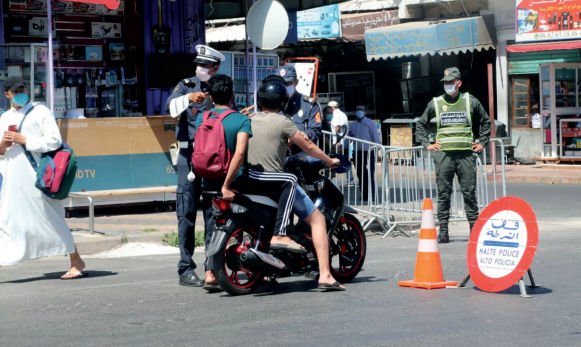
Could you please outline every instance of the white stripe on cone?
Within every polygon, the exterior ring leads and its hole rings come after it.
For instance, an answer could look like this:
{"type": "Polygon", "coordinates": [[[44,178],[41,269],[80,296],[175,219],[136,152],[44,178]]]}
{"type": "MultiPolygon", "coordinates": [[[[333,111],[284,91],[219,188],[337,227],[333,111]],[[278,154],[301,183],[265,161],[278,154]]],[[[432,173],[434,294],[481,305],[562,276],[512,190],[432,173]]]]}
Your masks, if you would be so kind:
{"type": "Polygon", "coordinates": [[[419,239],[418,252],[432,253],[436,253],[439,252],[437,240],[435,239],[419,239]]]}
{"type": "Polygon", "coordinates": [[[424,210],[422,216],[421,228],[428,229],[435,229],[435,222],[433,214],[433,210],[424,210]]]}

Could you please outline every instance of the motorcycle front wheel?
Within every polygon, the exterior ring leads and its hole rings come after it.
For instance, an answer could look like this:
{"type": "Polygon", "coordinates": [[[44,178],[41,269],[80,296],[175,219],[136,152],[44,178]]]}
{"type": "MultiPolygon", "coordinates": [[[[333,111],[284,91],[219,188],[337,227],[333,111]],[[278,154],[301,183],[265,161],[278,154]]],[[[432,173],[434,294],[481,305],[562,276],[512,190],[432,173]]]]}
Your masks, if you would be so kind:
{"type": "MultiPolygon", "coordinates": [[[[221,287],[231,295],[245,295],[254,292],[260,284],[263,275],[258,271],[249,270],[241,268],[239,258],[241,254],[249,249],[254,248],[256,244],[258,236],[258,232],[252,227],[232,225],[228,233],[227,241],[222,249],[215,256],[216,276],[221,287]]],[[[259,250],[263,247],[259,246],[259,250]]]]}
{"type": "Polygon", "coordinates": [[[355,216],[346,213],[337,227],[329,236],[330,250],[330,270],[333,277],[341,283],[347,283],[354,279],[360,271],[364,263],[366,254],[366,238],[361,224],[355,216]]]}

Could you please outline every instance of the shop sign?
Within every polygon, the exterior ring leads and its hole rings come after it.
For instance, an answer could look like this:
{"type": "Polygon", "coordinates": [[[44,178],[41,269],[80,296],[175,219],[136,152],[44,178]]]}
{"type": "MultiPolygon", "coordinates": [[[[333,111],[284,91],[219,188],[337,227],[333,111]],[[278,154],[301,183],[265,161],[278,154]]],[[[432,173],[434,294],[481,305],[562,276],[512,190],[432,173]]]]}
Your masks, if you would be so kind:
{"type": "Polygon", "coordinates": [[[398,16],[398,10],[393,10],[389,11],[385,11],[356,15],[341,15],[341,25],[342,37],[351,41],[360,40],[364,40],[364,36],[365,30],[389,26],[400,23],[400,20],[398,16]]]}
{"type": "Polygon", "coordinates": [[[516,5],[516,42],[522,42],[577,39],[581,39],[581,0],[517,0],[516,5]]]}
{"type": "Polygon", "coordinates": [[[494,201],[483,210],[473,229],[469,242],[467,254],[468,267],[471,278],[477,287],[484,291],[495,292],[505,290],[518,282],[531,266],[538,245],[538,227],[536,217],[531,207],[524,200],[514,197],[504,197],[494,201]]]}
{"type": "Polygon", "coordinates": [[[99,22],[92,22],[92,37],[105,38],[121,38],[122,36],[121,27],[121,23],[99,22]]]}
{"type": "Polygon", "coordinates": [[[336,5],[325,6],[297,12],[297,27],[298,39],[307,39],[328,38],[341,37],[340,17],[339,7],[336,3],[336,5]]]}

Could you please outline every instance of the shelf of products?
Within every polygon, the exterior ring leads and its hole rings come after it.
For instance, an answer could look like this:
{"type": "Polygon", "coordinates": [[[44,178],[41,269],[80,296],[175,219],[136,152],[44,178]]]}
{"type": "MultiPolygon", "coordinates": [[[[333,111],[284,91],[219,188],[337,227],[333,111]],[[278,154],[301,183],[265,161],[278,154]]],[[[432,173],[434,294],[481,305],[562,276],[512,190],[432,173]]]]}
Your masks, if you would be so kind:
{"type": "MultiPolygon", "coordinates": [[[[50,91],[47,87],[46,65],[47,53],[47,44],[0,44],[0,50],[3,51],[3,56],[0,56],[0,84],[10,76],[21,76],[25,84],[29,91],[30,100],[34,102],[38,102],[48,106],[50,91]]],[[[6,111],[10,108],[10,103],[3,93],[0,96],[0,110],[6,111]]]]}
{"type": "MultiPolygon", "coordinates": [[[[52,1],[52,21],[54,25],[54,36],[53,48],[55,95],[54,102],[55,116],[59,118],[64,117],[71,108],[84,108],[86,117],[120,117],[138,114],[138,84],[136,66],[138,62],[134,56],[126,60],[126,43],[125,0],[120,0],[120,6],[115,10],[109,10],[103,5],[56,1],[52,1]]],[[[36,1],[10,1],[4,8],[5,38],[12,43],[24,42],[29,46],[29,42],[46,42],[47,12],[47,0],[36,1]]],[[[46,69],[48,50],[45,43],[40,50],[34,51],[38,56],[29,58],[26,50],[14,53],[20,60],[4,60],[12,65],[20,66],[20,73],[16,67],[5,68],[8,64],[0,65],[0,83],[3,75],[20,74],[26,78],[30,73],[30,59],[35,60],[34,74],[42,78],[35,78],[35,101],[46,102],[46,69]]]]}
{"type": "Polygon", "coordinates": [[[581,156],[581,151],[577,151],[576,145],[577,140],[573,146],[572,141],[577,138],[578,130],[571,130],[578,127],[571,124],[577,124],[581,125],[581,119],[576,120],[581,114],[581,64],[566,64],[552,63],[550,64],[541,64],[540,69],[540,74],[542,109],[543,154],[544,158],[557,158],[578,157],[577,152],[580,152],[579,156],[581,156]]]}
{"type": "Polygon", "coordinates": [[[561,157],[564,158],[581,158],[581,118],[566,118],[564,119],[560,119],[560,135],[561,133],[560,143],[562,144],[561,157]]]}

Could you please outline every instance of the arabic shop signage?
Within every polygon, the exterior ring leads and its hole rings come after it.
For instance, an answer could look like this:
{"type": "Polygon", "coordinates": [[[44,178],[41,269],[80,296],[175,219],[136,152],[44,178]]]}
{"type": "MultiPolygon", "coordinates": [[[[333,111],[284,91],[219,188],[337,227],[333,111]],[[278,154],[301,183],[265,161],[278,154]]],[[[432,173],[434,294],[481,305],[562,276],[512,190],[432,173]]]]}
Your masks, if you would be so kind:
{"type": "Polygon", "coordinates": [[[384,11],[364,14],[348,15],[341,14],[341,25],[342,37],[348,40],[354,41],[359,40],[364,40],[364,34],[366,29],[372,29],[382,27],[391,26],[395,24],[399,24],[400,20],[398,16],[398,10],[393,10],[391,11],[384,11]]]}
{"type": "Polygon", "coordinates": [[[336,3],[336,5],[325,6],[297,12],[297,32],[299,40],[304,39],[330,38],[341,37],[340,16],[339,7],[336,3]]]}
{"type": "Polygon", "coordinates": [[[427,53],[434,54],[440,51],[456,48],[472,47],[479,42],[479,38],[483,33],[478,32],[483,28],[477,24],[480,17],[474,17],[460,20],[451,20],[436,24],[432,24],[421,27],[399,28],[399,26],[392,28],[384,28],[365,32],[366,50],[367,55],[380,55],[385,54],[406,56],[420,53],[423,54],[427,53]]]}
{"type": "Polygon", "coordinates": [[[516,0],[516,42],[522,42],[577,39],[581,38],[581,0],[516,0]]]}
{"type": "Polygon", "coordinates": [[[535,215],[531,208],[524,200],[513,197],[504,197],[493,202],[484,209],[475,225],[469,241],[467,259],[469,271],[472,279],[478,288],[487,291],[496,292],[504,290],[515,284],[530,267],[538,244],[538,227],[535,215]]]}

